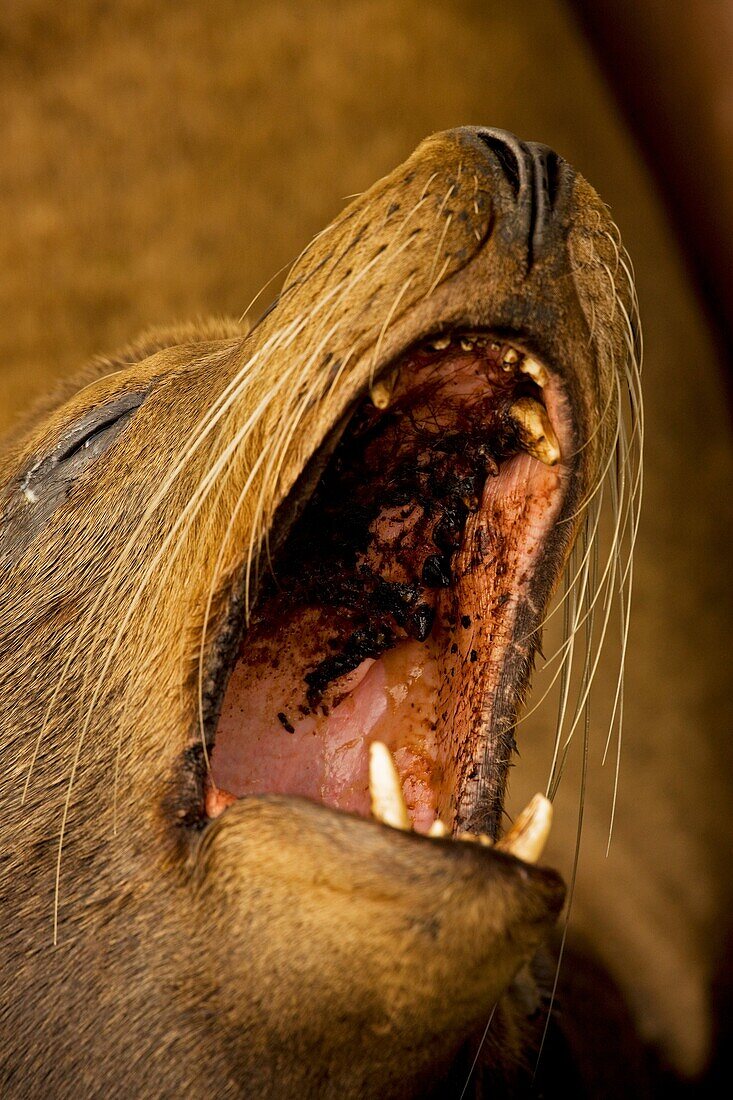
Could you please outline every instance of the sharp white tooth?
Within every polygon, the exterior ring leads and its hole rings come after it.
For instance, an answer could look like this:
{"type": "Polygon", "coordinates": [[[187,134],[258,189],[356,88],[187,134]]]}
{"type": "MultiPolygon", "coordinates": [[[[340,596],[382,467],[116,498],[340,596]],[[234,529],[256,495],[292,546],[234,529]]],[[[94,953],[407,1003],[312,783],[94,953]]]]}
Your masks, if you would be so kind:
{"type": "Polygon", "coordinates": [[[447,827],[440,818],[438,818],[430,825],[427,836],[435,838],[442,838],[448,836],[448,831],[447,827]]]}
{"type": "Polygon", "coordinates": [[[507,852],[516,857],[530,863],[536,863],[542,855],[551,829],[553,810],[551,802],[539,792],[518,816],[514,824],[507,834],[496,845],[497,849],[507,852]]]}
{"type": "Polygon", "coordinates": [[[384,375],[376,382],[372,385],[369,392],[371,401],[375,408],[383,411],[389,407],[398,378],[399,371],[395,370],[384,375]]]}
{"type": "Polygon", "coordinates": [[[444,350],[449,346],[451,339],[449,335],[440,335],[429,340],[428,345],[432,350],[439,351],[444,350]]]}
{"type": "Polygon", "coordinates": [[[531,455],[548,466],[554,466],[561,458],[559,443],[546,410],[542,404],[532,398],[520,398],[510,407],[509,414],[516,424],[522,446],[531,455]]]}
{"type": "Polygon", "coordinates": [[[392,754],[385,744],[375,740],[370,746],[369,755],[369,782],[372,814],[379,821],[394,828],[406,831],[412,830],[412,824],[404,798],[398,772],[392,754]]]}
{"type": "Polygon", "coordinates": [[[545,386],[548,380],[547,372],[543,365],[536,360],[530,357],[525,357],[520,366],[520,371],[526,374],[541,388],[545,386]]]}

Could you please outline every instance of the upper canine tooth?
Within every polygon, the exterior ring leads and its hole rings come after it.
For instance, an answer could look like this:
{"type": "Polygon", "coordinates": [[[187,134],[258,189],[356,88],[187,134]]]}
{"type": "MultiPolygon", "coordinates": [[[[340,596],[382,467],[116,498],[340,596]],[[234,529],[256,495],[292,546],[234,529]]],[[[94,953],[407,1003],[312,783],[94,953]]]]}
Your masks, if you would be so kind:
{"type": "Polygon", "coordinates": [[[379,821],[394,828],[406,831],[412,830],[412,824],[404,798],[398,772],[392,755],[385,743],[375,741],[370,744],[369,755],[369,783],[372,815],[379,821]]]}
{"type": "Polygon", "coordinates": [[[369,392],[371,401],[375,408],[382,410],[387,409],[390,405],[398,377],[398,370],[394,370],[384,375],[376,382],[371,387],[369,392]]]}
{"type": "Polygon", "coordinates": [[[428,342],[428,346],[432,349],[438,351],[446,349],[449,346],[451,339],[449,335],[445,334],[431,338],[428,342]]]}
{"type": "Polygon", "coordinates": [[[516,424],[521,443],[527,452],[548,466],[555,465],[561,458],[559,443],[546,410],[542,404],[532,398],[524,397],[514,402],[509,410],[509,415],[516,424]]]}
{"type": "Polygon", "coordinates": [[[540,793],[534,796],[526,807],[518,816],[511,829],[496,845],[497,849],[507,852],[516,857],[530,863],[536,863],[542,855],[551,829],[553,810],[552,803],[540,793]]]}
{"type": "Polygon", "coordinates": [[[542,389],[546,384],[548,379],[547,370],[536,360],[530,357],[525,357],[520,366],[520,371],[526,374],[542,389]]]}
{"type": "Polygon", "coordinates": [[[440,818],[436,818],[432,823],[428,831],[427,836],[434,838],[442,838],[448,836],[448,828],[440,818]]]}

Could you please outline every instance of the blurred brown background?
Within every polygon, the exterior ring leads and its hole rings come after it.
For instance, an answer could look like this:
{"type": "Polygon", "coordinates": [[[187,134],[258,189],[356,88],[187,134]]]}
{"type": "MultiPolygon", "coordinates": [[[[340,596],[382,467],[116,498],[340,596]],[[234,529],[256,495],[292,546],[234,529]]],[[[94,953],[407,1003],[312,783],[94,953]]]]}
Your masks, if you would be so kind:
{"type": "MultiPolygon", "coordinates": [[[[670,126],[676,107],[647,82],[640,101],[627,93],[646,78],[643,59],[624,71],[622,12],[620,54],[605,65],[623,94],[616,100],[572,7],[558,0],[323,0],[211,0],[204,2],[4,0],[0,16],[0,426],[54,378],[133,336],[144,326],[213,312],[241,314],[261,287],[358,191],[395,165],[430,131],[464,123],[492,124],[553,146],[589,178],[610,205],[636,266],[645,335],[645,385],[648,435],[645,508],[637,559],[635,617],[629,656],[626,735],[616,831],[609,859],[605,854],[613,773],[598,764],[605,732],[598,719],[573,926],[589,937],[621,985],[645,1035],[681,1073],[696,1075],[709,1059],[715,1028],[712,1005],[730,922],[733,763],[727,650],[730,618],[731,440],[722,384],[725,329],[721,275],[702,301],[680,243],[704,266],[705,246],[695,249],[695,202],[707,226],[720,168],[709,160],[711,187],[684,200],[649,174],[664,161],[641,125],[633,136],[616,104],[663,103],[668,132],[684,134],[690,120],[670,126]],[[683,200],[685,232],[680,238],[674,212],[683,200]]],[[[524,726],[514,784],[517,800],[546,784],[551,719],[543,714],[524,726]]],[[[574,837],[577,783],[571,773],[562,790],[552,858],[567,874],[574,837]]],[[[598,21],[590,29],[603,51],[606,31],[598,21]]],[[[612,661],[600,694],[611,692],[612,661]]]]}

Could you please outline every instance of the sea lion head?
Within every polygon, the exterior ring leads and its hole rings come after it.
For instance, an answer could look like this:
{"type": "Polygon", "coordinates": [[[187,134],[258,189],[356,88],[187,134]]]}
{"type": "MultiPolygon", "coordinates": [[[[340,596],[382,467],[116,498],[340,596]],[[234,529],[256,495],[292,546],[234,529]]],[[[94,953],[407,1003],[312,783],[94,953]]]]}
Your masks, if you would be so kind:
{"type": "Polygon", "coordinates": [[[608,212],[590,186],[553,152],[498,130],[463,128],[431,136],[405,162],[356,200],[298,257],[275,304],[254,327],[209,323],[147,336],[112,359],[98,361],[36,409],[5,443],[0,470],[0,659],[2,663],[2,966],[11,990],[2,1005],[4,1082],[25,1093],[121,1090],[132,1095],[417,1095],[462,1079],[493,1006],[500,1005],[483,1081],[507,1080],[522,1061],[522,1015],[512,1010],[512,981],[553,925],[564,899],[561,879],[517,855],[539,854],[516,840],[498,844],[515,726],[551,593],[623,439],[622,397],[634,375],[634,299],[629,270],[608,212]]]}

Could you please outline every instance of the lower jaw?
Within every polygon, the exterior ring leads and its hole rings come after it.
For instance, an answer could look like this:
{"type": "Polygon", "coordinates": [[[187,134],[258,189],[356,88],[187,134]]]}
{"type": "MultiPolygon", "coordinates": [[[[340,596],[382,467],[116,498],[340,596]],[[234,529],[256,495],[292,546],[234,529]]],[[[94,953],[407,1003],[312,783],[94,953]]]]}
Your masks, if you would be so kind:
{"type": "MultiPolygon", "coordinates": [[[[389,473],[382,471],[377,447],[372,476],[374,494],[385,488],[386,506],[373,509],[367,541],[350,547],[337,530],[352,495],[348,471],[341,479],[344,501],[312,502],[290,538],[277,573],[281,586],[271,585],[246,634],[226,692],[212,756],[206,810],[214,818],[235,798],[264,793],[304,796],[338,810],[370,816],[369,747],[374,740],[386,744],[393,755],[413,829],[427,834],[438,818],[455,832],[467,829],[496,834],[500,825],[505,776],[513,744],[511,728],[530,670],[536,638],[526,622],[538,623],[542,608],[532,608],[533,580],[565,493],[565,468],[545,465],[521,450],[496,462],[465,511],[460,540],[450,553],[436,554],[436,532],[446,501],[421,499],[417,522],[414,500],[395,512],[389,473]],[[441,557],[437,567],[426,560],[441,557]]],[[[465,411],[480,410],[480,383],[499,393],[507,381],[479,360],[485,383],[473,356],[452,355],[447,382],[440,387],[441,412],[454,399],[456,415],[474,442],[482,432],[465,411]]],[[[411,431],[418,440],[422,427],[408,422],[417,402],[410,399],[433,366],[416,356],[396,387],[392,409],[404,402],[404,419],[386,438],[402,446],[411,431]]],[[[455,426],[449,413],[426,464],[443,462],[442,442],[455,426]]],[[[557,420],[562,398],[548,381],[543,395],[557,420]]],[[[339,496],[339,475],[320,492],[339,496]]]]}

